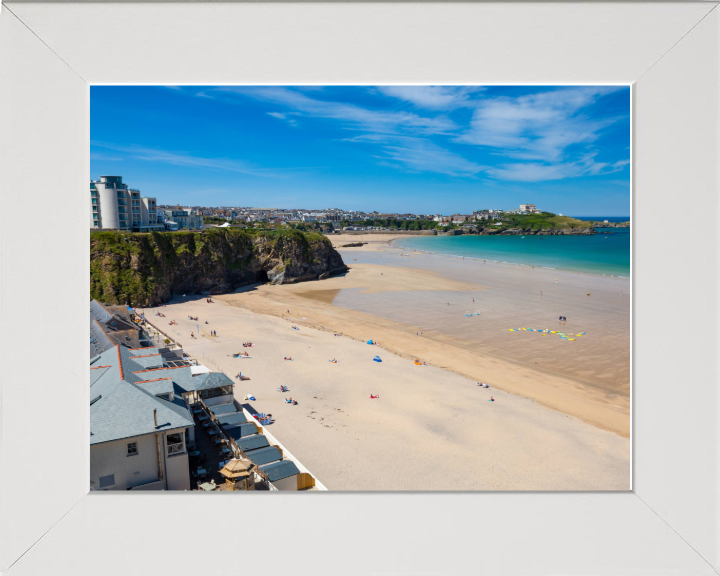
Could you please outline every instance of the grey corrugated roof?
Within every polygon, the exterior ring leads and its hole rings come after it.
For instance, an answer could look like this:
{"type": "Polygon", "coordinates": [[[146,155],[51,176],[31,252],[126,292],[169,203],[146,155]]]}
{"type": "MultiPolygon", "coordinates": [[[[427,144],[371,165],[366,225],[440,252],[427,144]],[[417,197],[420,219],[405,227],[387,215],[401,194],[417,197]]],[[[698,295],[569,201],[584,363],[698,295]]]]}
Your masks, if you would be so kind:
{"type": "Polygon", "coordinates": [[[98,367],[90,370],[90,380],[91,386],[104,375],[106,371],[114,369],[111,367],[98,367]]]}
{"type": "Polygon", "coordinates": [[[90,353],[91,357],[103,352],[115,346],[105,333],[100,325],[99,325],[93,320],[91,320],[90,327],[90,353]]]}
{"type": "Polygon", "coordinates": [[[257,428],[255,424],[249,422],[247,423],[238,425],[228,429],[226,429],[226,434],[236,440],[243,437],[252,435],[258,433],[257,428]]]}
{"type": "Polygon", "coordinates": [[[269,446],[269,441],[268,443],[267,437],[261,434],[254,434],[256,435],[247,436],[236,440],[238,447],[245,452],[251,450],[269,446]]]}
{"type": "Polygon", "coordinates": [[[269,446],[249,451],[245,451],[247,456],[258,466],[281,460],[282,460],[282,456],[278,448],[273,446],[269,446]]]}
{"type": "Polygon", "coordinates": [[[213,406],[209,406],[209,408],[216,416],[224,414],[228,414],[230,413],[237,412],[238,410],[233,403],[226,403],[213,406]]]}
{"type": "Polygon", "coordinates": [[[90,345],[91,357],[120,343],[129,348],[140,347],[139,332],[138,326],[133,323],[125,306],[105,306],[93,299],[90,303],[90,345]]]}
{"type": "Polygon", "coordinates": [[[229,428],[235,425],[246,423],[248,420],[242,412],[234,412],[236,413],[224,414],[217,417],[218,422],[224,427],[229,428]]]}
{"type": "Polygon", "coordinates": [[[162,367],[164,364],[162,356],[159,354],[149,355],[140,357],[136,356],[131,357],[132,359],[132,363],[139,367],[137,369],[146,369],[162,367]]]}
{"type": "Polygon", "coordinates": [[[163,394],[174,392],[174,387],[171,379],[160,379],[162,380],[141,381],[135,382],[136,385],[154,395],[163,394]]]}
{"type": "MultiPolygon", "coordinates": [[[[162,431],[194,426],[193,418],[182,400],[176,397],[174,403],[156,397],[138,386],[122,380],[104,386],[99,399],[90,405],[91,440],[90,445],[162,431]],[[155,408],[157,412],[158,429],[154,423],[154,412],[155,408]]],[[[94,390],[90,395],[96,397],[94,390]]]]}
{"type": "Polygon", "coordinates": [[[186,392],[198,391],[221,387],[222,386],[233,386],[233,382],[222,372],[203,373],[192,375],[191,367],[187,367],[186,370],[175,369],[172,376],[175,383],[179,386],[186,392]]]}
{"type": "Polygon", "coordinates": [[[132,349],[128,350],[131,356],[139,356],[159,353],[159,347],[145,347],[147,348],[132,349]]]}
{"type": "Polygon", "coordinates": [[[91,324],[93,320],[97,320],[100,322],[105,322],[111,319],[112,315],[106,311],[100,303],[93,299],[90,303],[90,312],[91,324]]]}
{"type": "Polygon", "coordinates": [[[127,356],[127,359],[123,358],[123,365],[126,366],[125,372],[129,372],[124,376],[130,381],[146,380],[169,377],[177,382],[182,382],[184,376],[191,377],[190,367],[179,367],[147,368],[139,365],[132,356],[127,356]]]}
{"type": "Polygon", "coordinates": [[[260,466],[260,469],[266,472],[271,482],[274,482],[298,474],[300,472],[295,463],[289,460],[284,460],[260,466]]]}

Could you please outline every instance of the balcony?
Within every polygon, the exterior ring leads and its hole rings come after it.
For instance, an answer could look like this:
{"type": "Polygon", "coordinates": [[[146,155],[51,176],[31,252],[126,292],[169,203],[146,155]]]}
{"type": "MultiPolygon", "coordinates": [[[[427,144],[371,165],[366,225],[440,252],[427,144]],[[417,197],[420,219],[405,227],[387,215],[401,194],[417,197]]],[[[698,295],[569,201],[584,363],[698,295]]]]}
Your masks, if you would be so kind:
{"type": "Polygon", "coordinates": [[[168,455],[169,456],[185,453],[185,444],[181,442],[182,443],[168,444],[167,443],[168,455]]]}

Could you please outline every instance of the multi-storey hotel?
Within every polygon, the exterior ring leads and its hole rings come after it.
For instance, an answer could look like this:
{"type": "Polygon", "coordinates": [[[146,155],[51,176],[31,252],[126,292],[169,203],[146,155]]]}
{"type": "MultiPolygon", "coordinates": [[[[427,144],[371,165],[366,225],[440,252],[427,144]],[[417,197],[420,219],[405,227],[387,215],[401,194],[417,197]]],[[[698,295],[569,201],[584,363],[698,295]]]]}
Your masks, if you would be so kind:
{"type": "Polygon", "coordinates": [[[158,222],[155,198],[145,197],[141,198],[139,190],[131,189],[123,183],[121,176],[101,176],[100,181],[90,181],[91,209],[93,228],[128,230],[138,232],[148,232],[154,230],[164,230],[164,225],[158,222]]]}

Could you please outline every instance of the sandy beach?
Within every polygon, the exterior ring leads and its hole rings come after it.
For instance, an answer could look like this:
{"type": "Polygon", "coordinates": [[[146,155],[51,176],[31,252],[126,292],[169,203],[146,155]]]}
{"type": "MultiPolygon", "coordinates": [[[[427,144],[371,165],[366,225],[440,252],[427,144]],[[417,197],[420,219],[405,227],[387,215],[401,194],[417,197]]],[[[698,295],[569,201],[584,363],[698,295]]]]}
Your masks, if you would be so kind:
{"type": "Polygon", "coordinates": [[[339,248],[351,272],[326,280],[292,285],[247,287],[236,294],[214,297],[215,304],[181,298],[162,309],[167,318],[179,322],[174,334],[192,357],[232,376],[240,370],[252,380],[236,384],[236,395],[240,400],[250,392],[257,398],[253,408],[273,415],[272,431],[330,490],[626,490],[630,488],[629,344],[629,299],[622,300],[616,278],[466,262],[428,254],[403,255],[388,235],[330,237],[334,243],[371,242],[361,248],[339,248]],[[560,300],[568,320],[565,328],[549,325],[550,330],[583,331],[587,333],[572,343],[536,333],[507,331],[509,327],[543,327],[560,300]],[[218,331],[218,341],[189,338],[197,323],[186,320],[188,315],[198,316],[201,327],[218,331]],[[245,340],[254,342],[251,360],[232,359],[245,340]],[[283,396],[296,398],[299,406],[284,405],[283,396]],[[542,300],[528,297],[544,285],[542,300]],[[477,309],[481,314],[466,319],[464,311],[477,309]],[[291,389],[286,395],[275,391],[283,383],[291,389]],[[476,380],[490,384],[490,389],[477,387],[476,380]],[[381,346],[367,346],[369,338],[379,342],[381,346]],[[428,362],[426,366],[415,365],[415,358],[428,362]]]}

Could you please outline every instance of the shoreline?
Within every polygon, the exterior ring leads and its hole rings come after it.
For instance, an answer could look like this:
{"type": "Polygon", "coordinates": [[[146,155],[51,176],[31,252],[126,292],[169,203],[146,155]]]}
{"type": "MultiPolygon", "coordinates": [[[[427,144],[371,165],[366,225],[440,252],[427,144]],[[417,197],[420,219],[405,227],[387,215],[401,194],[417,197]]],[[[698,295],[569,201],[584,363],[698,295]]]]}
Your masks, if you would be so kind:
{"type": "MultiPolygon", "coordinates": [[[[578,310],[586,319],[583,326],[598,323],[587,342],[560,343],[507,332],[514,310],[503,310],[497,320],[483,320],[489,342],[467,340],[466,336],[431,329],[418,322],[392,319],[392,308],[441,291],[456,299],[474,293],[483,300],[498,303],[507,308],[513,300],[501,301],[505,288],[485,287],[423,269],[397,267],[403,260],[401,256],[388,257],[391,248],[386,240],[355,248],[343,249],[345,259],[351,269],[346,275],[322,281],[280,286],[258,286],[236,294],[216,297],[231,305],[289,320],[298,325],[341,334],[362,342],[370,338],[381,342],[383,348],[401,357],[412,360],[419,358],[435,366],[471,379],[486,381],[495,387],[526,398],[627,438],[630,434],[629,329],[623,334],[622,325],[603,326],[597,314],[603,314],[602,300],[595,306],[601,310],[586,310],[589,302],[576,299],[578,310]],[[385,307],[385,313],[374,314],[352,306],[350,301],[369,299],[385,307]],[[351,252],[359,256],[378,258],[379,265],[353,262],[351,252]],[[628,365],[610,366],[625,349],[628,365]],[[535,354],[540,365],[527,361],[527,354],[535,354]],[[594,372],[584,368],[595,365],[594,372]]],[[[487,266],[487,273],[513,285],[527,283],[527,273],[533,273],[532,283],[549,271],[565,284],[592,282],[595,290],[613,293],[612,286],[618,282],[625,284],[627,280],[587,274],[576,278],[575,273],[511,266],[487,266]]],[[[618,311],[621,323],[626,304],[621,302],[618,311]]]]}
{"type": "MultiPolygon", "coordinates": [[[[387,241],[388,246],[396,247],[403,250],[410,250],[424,253],[457,258],[462,258],[468,260],[482,261],[482,258],[473,256],[465,256],[456,254],[452,254],[444,252],[437,252],[424,250],[420,250],[406,246],[402,246],[398,241],[400,237],[387,241]]],[[[550,267],[539,265],[535,265],[535,267],[550,270],[555,270],[562,272],[595,276],[600,276],[625,279],[630,280],[631,276],[626,276],[614,274],[608,274],[574,269],[554,267],[550,267]]],[[[528,267],[533,267],[533,265],[516,262],[501,261],[490,259],[491,262],[495,262],[501,265],[528,267]]]]}

